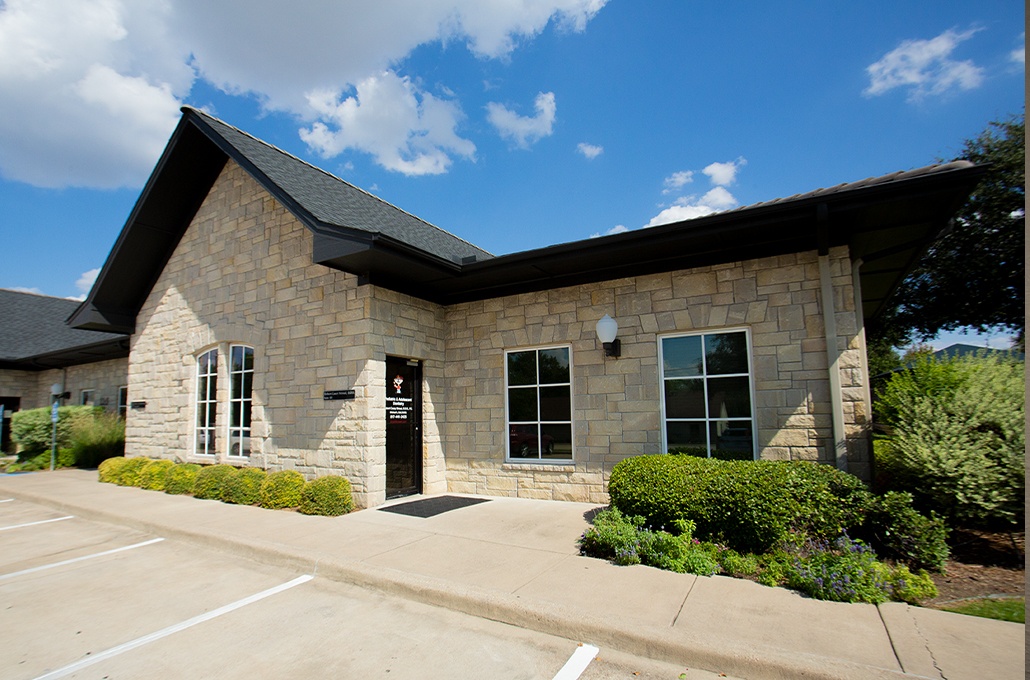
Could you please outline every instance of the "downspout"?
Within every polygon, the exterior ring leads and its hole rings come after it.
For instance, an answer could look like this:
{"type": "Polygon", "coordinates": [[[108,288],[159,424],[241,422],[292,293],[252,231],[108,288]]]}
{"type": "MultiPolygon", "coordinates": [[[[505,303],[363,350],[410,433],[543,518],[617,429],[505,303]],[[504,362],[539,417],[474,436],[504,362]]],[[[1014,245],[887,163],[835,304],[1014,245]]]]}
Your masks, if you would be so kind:
{"type": "Polygon", "coordinates": [[[840,376],[840,353],[837,347],[837,330],[834,300],[829,260],[828,207],[824,204],[820,204],[817,209],[818,253],[824,328],[829,375],[832,427],[836,468],[846,471],[848,466],[841,381],[840,376]]]}

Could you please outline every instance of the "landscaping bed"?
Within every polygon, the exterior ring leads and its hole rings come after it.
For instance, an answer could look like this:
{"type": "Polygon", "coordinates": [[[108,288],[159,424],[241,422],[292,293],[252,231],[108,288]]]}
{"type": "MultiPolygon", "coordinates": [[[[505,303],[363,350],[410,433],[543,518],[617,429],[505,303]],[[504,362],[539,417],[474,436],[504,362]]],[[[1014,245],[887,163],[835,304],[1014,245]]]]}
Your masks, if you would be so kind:
{"type": "Polygon", "coordinates": [[[925,602],[926,606],[935,607],[964,600],[996,596],[1012,596],[1025,597],[1025,532],[998,532],[956,529],[950,538],[952,555],[946,562],[942,573],[931,575],[939,591],[937,596],[925,602]]]}

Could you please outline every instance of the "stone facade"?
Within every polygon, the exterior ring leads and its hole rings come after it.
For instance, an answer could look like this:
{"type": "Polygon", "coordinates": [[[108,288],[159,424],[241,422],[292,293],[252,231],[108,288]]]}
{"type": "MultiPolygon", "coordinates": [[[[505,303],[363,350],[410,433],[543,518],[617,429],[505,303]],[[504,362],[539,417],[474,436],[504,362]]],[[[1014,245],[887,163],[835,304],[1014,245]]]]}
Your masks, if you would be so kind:
{"type": "MultiPolygon", "coordinates": [[[[458,304],[445,307],[360,282],[356,277],[312,263],[312,233],[236,164],[229,161],[184,235],[138,314],[127,373],[132,399],[146,402],[146,408],[129,411],[126,446],[131,455],[298,470],[307,476],[342,474],[351,480],[359,506],[376,506],[385,500],[386,358],[393,355],[422,363],[423,490],[604,502],[606,481],[613,465],[625,457],[662,450],[662,431],[658,344],[664,334],[746,328],[750,337],[755,429],[761,458],[835,462],[829,375],[817,253],[810,252],[458,304]],[[574,457],[571,463],[506,463],[505,350],[554,346],[571,347],[574,457]],[[248,458],[228,456],[225,445],[229,376],[225,365],[233,343],[254,348],[252,453],[248,458]],[[195,455],[196,358],[213,348],[219,351],[216,456],[195,455]],[[604,358],[593,327],[605,312],[619,321],[622,358],[604,358]],[[324,401],[324,390],[354,389],[354,400],[324,401]]],[[[851,269],[846,247],[829,251],[845,423],[853,472],[868,474],[868,454],[863,435],[868,411],[851,269]]]]}
{"type": "Polygon", "coordinates": [[[109,411],[116,411],[119,404],[119,390],[128,384],[127,369],[128,359],[124,358],[70,366],[65,369],[54,369],[39,371],[0,370],[0,397],[20,397],[20,410],[50,406],[50,389],[53,384],[62,384],[65,391],[70,393],[70,397],[61,403],[68,405],[80,404],[83,390],[91,390],[93,396],[92,405],[102,406],[109,411]]]}
{"type": "Polygon", "coordinates": [[[333,472],[350,478],[358,505],[377,505],[385,499],[385,456],[386,359],[388,355],[423,361],[424,439],[424,489],[443,492],[446,484],[439,430],[434,423],[442,389],[444,331],[442,310],[436,305],[371,286],[359,286],[356,277],[311,263],[312,234],[234,162],[228,164],[193,220],[140,311],[131,344],[129,370],[134,397],[148,402],[144,410],[132,410],[127,421],[127,448],[132,454],[208,463],[216,461],[274,469],[295,469],[310,477],[333,472]],[[251,436],[253,452],[249,458],[231,457],[224,449],[226,412],[218,411],[217,456],[196,456],[193,438],[196,402],[196,360],[204,351],[219,348],[218,401],[220,407],[229,400],[226,360],[231,343],[254,347],[255,380],[251,436]],[[355,389],[355,400],[323,401],[324,390],[355,389]]]}
{"type": "MultiPolygon", "coordinates": [[[[448,384],[443,430],[449,489],[459,492],[565,500],[604,502],[607,477],[615,463],[629,456],[661,452],[662,430],[658,343],[664,334],[746,328],[750,332],[755,419],[760,458],[835,463],[827,353],[820,297],[820,278],[817,253],[811,252],[460,304],[447,309],[446,375],[448,384]],[[570,464],[532,464],[506,462],[504,351],[554,345],[572,347],[574,459],[570,464]],[[596,321],[607,312],[618,321],[623,355],[617,359],[605,358],[594,331],[596,321]]],[[[857,328],[851,270],[846,248],[835,248],[829,254],[836,317],[849,459],[852,471],[867,477],[869,463],[864,434],[867,412],[861,365],[861,340],[857,328]]]]}

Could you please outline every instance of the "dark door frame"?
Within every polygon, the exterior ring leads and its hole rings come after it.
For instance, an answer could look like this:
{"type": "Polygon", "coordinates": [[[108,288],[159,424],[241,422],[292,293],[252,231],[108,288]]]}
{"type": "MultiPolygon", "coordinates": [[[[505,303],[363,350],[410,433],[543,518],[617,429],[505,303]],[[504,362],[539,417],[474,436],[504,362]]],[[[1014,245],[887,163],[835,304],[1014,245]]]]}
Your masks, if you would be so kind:
{"type": "Polygon", "coordinates": [[[385,414],[386,438],[386,498],[393,498],[422,493],[423,483],[422,384],[422,361],[387,355],[385,363],[387,393],[385,414]],[[393,383],[398,376],[403,379],[399,386],[393,383]]]}

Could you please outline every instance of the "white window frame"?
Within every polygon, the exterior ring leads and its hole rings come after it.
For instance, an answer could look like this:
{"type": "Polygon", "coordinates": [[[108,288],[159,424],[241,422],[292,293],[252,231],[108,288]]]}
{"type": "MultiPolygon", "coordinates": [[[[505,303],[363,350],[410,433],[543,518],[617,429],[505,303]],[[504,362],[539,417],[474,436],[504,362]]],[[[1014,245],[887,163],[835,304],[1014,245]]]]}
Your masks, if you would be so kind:
{"type": "Polygon", "coordinates": [[[253,393],[255,373],[254,366],[255,352],[253,346],[242,344],[230,344],[227,365],[229,384],[228,413],[226,419],[226,435],[227,455],[231,458],[248,459],[253,451],[252,444],[245,453],[233,453],[234,445],[234,438],[238,436],[241,444],[244,439],[252,442],[253,406],[253,393]],[[251,365],[249,369],[245,368],[239,371],[235,370],[233,362],[233,351],[237,348],[243,349],[244,357],[249,349],[251,360],[251,365]],[[244,394],[236,395],[234,378],[237,374],[241,376],[241,384],[248,384],[249,388],[244,394]],[[232,420],[234,409],[238,403],[242,422],[239,425],[233,425],[232,420]],[[246,425],[242,423],[244,413],[248,413],[247,406],[250,406],[250,418],[246,425]],[[249,383],[246,382],[249,375],[249,383]]]}
{"type": "MultiPolygon", "coordinates": [[[[209,405],[214,404],[215,421],[217,424],[218,401],[218,393],[217,389],[218,377],[219,352],[217,346],[198,353],[194,361],[195,379],[193,388],[195,404],[193,424],[193,454],[200,457],[211,458],[217,456],[217,425],[213,425],[205,419],[205,425],[201,426],[200,416],[203,408],[206,414],[210,417],[209,405]],[[213,354],[214,360],[214,368],[205,373],[201,373],[201,359],[213,354]],[[215,436],[213,447],[208,444],[208,437],[206,437],[203,451],[199,445],[202,432],[215,436]],[[202,378],[207,378],[205,395],[201,393],[202,378]]],[[[209,370],[212,362],[208,362],[209,370]]]]}
{"type": "Polygon", "coordinates": [[[671,333],[658,336],[658,357],[659,389],[661,404],[661,429],[662,451],[667,452],[669,448],[668,435],[668,419],[666,403],[666,384],[664,354],[664,341],[677,338],[702,336],[702,361],[707,362],[703,336],[722,335],[742,332],[745,334],[747,359],[747,373],[741,373],[708,375],[706,365],[700,376],[685,379],[695,380],[701,379],[703,387],[703,400],[705,411],[705,418],[673,418],[672,422],[703,422],[708,457],[711,457],[712,446],[710,430],[711,422],[723,419],[709,415],[708,381],[710,377],[726,378],[737,377],[747,377],[749,389],[750,414],[748,418],[739,417],[731,418],[731,421],[747,421],[751,424],[752,450],[752,459],[757,459],[758,443],[752,338],[750,328],[746,327],[733,327],[687,332],[671,333]]]}
{"type": "MultiPolygon", "coordinates": [[[[511,349],[504,352],[504,393],[505,427],[504,433],[505,443],[505,462],[515,464],[569,465],[575,462],[575,399],[573,385],[573,375],[574,367],[572,345],[558,345],[536,346],[511,349]],[[525,421],[511,422],[510,417],[509,391],[511,387],[509,383],[508,358],[510,354],[533,351],[538,352],[561,348],[568,352],[569,368],[569,383],[539,383],[539,359],[537,359],[538,374],[534,386],[538,391],[537,400],[537,420],[533,422],[525,421]],[[513,425],[526,425],[535,424],[537,428],[537,442],[542,439],[541,427],[548,424],[569,425],[571,450],[568,458],[543,458],[542,446],[536,458],[511,457],[511,429],[513,425]],[[540,404],[539,391],[541,387],[557,387],[567,385],[569,389],[569,421],[543,421],[540,417],[540,404]]],[[[529,388],[529,385],[515,387],[529,388]]]]}

